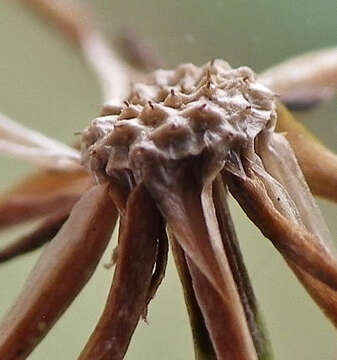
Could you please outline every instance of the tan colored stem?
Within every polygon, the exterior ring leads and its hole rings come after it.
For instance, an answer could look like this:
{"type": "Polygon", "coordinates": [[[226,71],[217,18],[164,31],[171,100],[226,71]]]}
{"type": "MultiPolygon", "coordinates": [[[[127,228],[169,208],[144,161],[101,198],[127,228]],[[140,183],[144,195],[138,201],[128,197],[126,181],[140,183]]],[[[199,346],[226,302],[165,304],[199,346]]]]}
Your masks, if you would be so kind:
{"type": "Polygon", "coordinates": [[[51,215],[46,217],[44,221],[32,232],[16,240],[5,247],[0,249],[0,262],[7,261],[15,257],[32,251],[42,246],[46,243],[54,238],[58,232],[69,216],[74,203],[71,203],[69,207],[64,207],[59,211],[51,215]]]}
{"type": "Polygon", "coordinates": [[[219,174],[213,184],[213,199],[217,217],[225,251],[241,300],[245,313],[247,321],[259,359],[272,359],[272,351],[262,317],[261,310],[258,305],[247,269],[244,262],[239,243],[234,226],[227,201],[227,191],[219,174]]]}
{"type": "Polygon", "coordinates": [[[279,104],[277,109],[278,119],[276,131],[285,133],[286,138],[289,142],[295,153],[300,166],[307,182],[313,194],[324,197],[330,200],[337,202],[337,155],[330,151],[305,129],[303,125],[296,121],[287,109],[283,106],[279,104]]]}
{"type": "Polygon", "coordinates": [[[59,211],[63,208],[67,208],[74,205],[81,195],[89,186],[91,180],[87,172],[81,169],[81,170],[65,172],[59,171],[40,171],[29,176],[22,181],[15,185],[0,197],[0,229],[26,221],[47,216],[59,211]]]}
{"type": "MultiPolygon", "coordinates": [[[[155,270],[153,272],[148,292],[147,297],[146,305],[148,306],[151,301],[155,296],[160,285],[165,277],[165,273],[167,265],[168,257],[168,252],[169,248],[168,239],[166,231],[166,225],[162,218],[160,222],[160,227],[158,239],[158,245],[157,249],[155,270]]],[[[147,308],[142,316],[146,319],[147,312],[147,308]]]]}
{"type": "Polygon", "coordinates": [[[146,308],[147,296],[156,259],[157,239],[159,231],[160,215],[153,201],[142,185],[138,185],[132,192],[127,202],[125,219],[122,219],[119,240],[117,262],[112,285],[104,311],[94,331],[79,358],[81,360],[120,360],[124,358],[129,342],[141,316],[146,308]]]}
{"type": "Polygon", "coordinates": [[[183,288],[184,296],[185,301],[190,321],[193,339],[195,356],[195,360],[216,360],[216,355],[214,351],[204,319],[193,288],[191,275],[189,271],[184,252],[172,233],[173,232],[169,232],[169,236],[171,247],[179,277],[183,288]]]}
{"type": "Polygon", "coordinates": [[[302,226],[295,224],[279,213],[268,196],[262,183],[251,173],[248,177],[242,178],[229,174],[226,175],[226,180],[229,186],[231,192],[249,217],[259,228],[264,235],[272,241],[275,247],[279,250],[313,298],[336,326],[337,322],[337,262],[325,247],[321,245],[317,239],[302,226]]]}
{"type": "Polygon", "coordinates": [[[17,122],[2,114],[0,114],[0,153],[13,157],[22,159],[44,168],[65,171],[75,171],[80,169],[80,155],[79,151],[64,144],[48,137],[34,130],[25,127],[17,122]]]}
{"type": "Polygon", "coordinates": [[[32,272],[28,278],[24,287],[16,302],[0,325],[0,360],[14,360],[25,359],[43,338],[58,319],[68,307],[92,275],[105,248],[111,236],[117,218],[117,214],[112,201],[108,195],[108,186],[95,186],[85,193],[74,208],[68,220],[51,243],[46,248],[32,272]]]}
{"type": "Polygon", "coordinates": [[[325,88],[337,89],[337,47],[332,48],[328,48],[310,52],[291,59],[276,65],[266,70],[259,75],[259,81],[280,95],[284,95],[288,92],[303,91],[308,90],[319,91],[325,88]]]}
{"type": "Polygon", "coordinates": [[[111,49],[110,45],[99,31],[88,10],[77,0],[72,1],[60,0],[18,0],[39,14],[48,22],[52,22],[61,33],[62,33],[80,48],[85,59],[96,75],[102,86],[104,102],[113,99],[117,101],[126,97],[129,89],[129,79],[127,73],[127,66],[119,58],[115,52],[111,49]]]}
{"type": "Polygon", "coordinates": [[[294,263],[287,261],[289,265],[293,270],[297,277],[301,282],[311,296],[334,325],[337,329],[337,292],[327,286],[323,283],[314,278],[304,271],[294,263]]]}
{"type": "Polygon", "coordinates": [[[223,247],[212,201],[209,190],[203,191],[203,196],[201,192],[200,179],[194,179],[191,169],[186,168],[184,172],[180,172],[181,182],[178,176],[169,179],[176,184],[167,188],[156,181],[156,174],[151,174],[151,182],[147,184],[173,234],[196,270],[194,281],[199,281],[199,275],[202,284],[194,284],[193,286],[211,338],[218,359],[247,360],[257,359],[256,351],[249,330],[241,302],[223,247]],[[216,307],[215,312],[219,311],[219,317],[215,318],[211,314],[204,296],[210,289],[214,292],[211,297],[214,302],[212,306],[216,307]],[[205,287],[201,288],[203,283],[205,287]]]}
{"type": "Polygon", "coordinates": [[[137,68],[146,71],[153,71],[159,68],[163,68],[163,61],[158,55],[154,48],[139,34],[140,33],[131,27],[123,30],[118,36],[118,42],[120,49],[121,47],[122,52],[129,62],[137,68]]]}
{"type": "Polygon", "coordinates": [[[76,2],[61,0],[57,1],[53,0],[19,0],[24,4],[43,16],[47,21],[51,21],[67,36],[79,46],[83,35],[93,30],[92,20],[88,11],[83,6],[79,6],[76,2]]]}

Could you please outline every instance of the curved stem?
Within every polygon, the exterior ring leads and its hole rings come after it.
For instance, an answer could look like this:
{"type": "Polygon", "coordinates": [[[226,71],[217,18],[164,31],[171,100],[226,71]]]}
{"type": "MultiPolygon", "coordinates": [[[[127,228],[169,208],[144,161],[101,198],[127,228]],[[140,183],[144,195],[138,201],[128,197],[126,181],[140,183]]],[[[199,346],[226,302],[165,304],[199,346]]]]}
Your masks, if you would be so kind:
{"type": "Polygon", "coordinates": [[[195,356],[195,360],[217,360],[216,356],[200,307],[197,301],[193,287],[191,275],[189,271],[184,251],[178,243],[173,234],[169,230],[169,237],[172,251],[178,273],[183,289],[185,301],[190,321],[193,339],[195,356]]]}
{"type": "Polygon", "coordinates": [[[224,247],[233,275],[244,309],[248,324],[258,356],[259,360],[271,360],[273,357],[271,345],[269,341],[262,314],[257,302],[247,269],[245,265],[229,209],[226,197],[227,193],[222,180],[218,175],[213,184],[213,199],[224,247]]]}
{"type": "Polygon", "coordinates": [[[123,359],[133,333],[141,316],[146,308],[148,291],[150,287],[153,270],[156,260],[157,242],[160,229],[160,215],[153,201],[141,183],[132,191],[127,201],[126,208],[126,214],[122,216],[119,236],[117,261],[111,288],[104,311],[94,331],[78,360],[119,360],[123,359]]]}
{"type": "Polygon", "coordinates": [[[117,213],[112,201],[108,194],[107,186],[98,185],[88,190],[74,207],[69,218],[53,240],[46,248],[27,280],[25,285],[16,302],[2,321],[0,325],[0,360],[12,360],[25,359],[43,338],[71,303],[90,278],[96,267],[112,234],[117,217],[117,213]]]}
{"type": "Polygon", "coordinates": [[[98,29],[89,12],[79,1],[51,0],[18,0],[39,14],[48,22],[52,22],[60,32],[64,34],[69,39],[79,48],[88,64],[96,75],[102,87],[104,102],[113,99],[117,101],[124,99],[127,95],[129,90],[129,79],[127,74],[128,68],[113,50],[98,29]]]}

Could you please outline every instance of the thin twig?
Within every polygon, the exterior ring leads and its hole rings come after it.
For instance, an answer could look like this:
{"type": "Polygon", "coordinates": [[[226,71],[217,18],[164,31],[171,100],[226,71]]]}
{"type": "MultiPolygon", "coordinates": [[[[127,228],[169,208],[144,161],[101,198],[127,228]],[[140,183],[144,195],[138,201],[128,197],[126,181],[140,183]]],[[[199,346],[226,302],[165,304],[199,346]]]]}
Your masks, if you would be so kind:
{"type": "Polygon", "coordinates": [[[332,201],[337,202],[337,155],[327,148],[315,137],[299,122],[298,122],[286,108],[279,103],[277,107],[278,120],[276,128],[277,132],[285,133],[286,137],[295,153],[298,162],[309,186],[313,194],[324,197],[332,201]]]}
{"type": "Polygon", "coordinates": [[[184,293],[185,302],[189,317],[193,338],[195,357],[196,360],[216,360],[216,356],[200,307],[197,301],[193,287],[191,275],[189,271],[186,259],[186,255],[170,230],[168,228],[168,233],[170,241],[172,253],[173,254],[178,273],[184,293]]]}
{"type": "Polygon", "coordinates": [[[89,10],[77,1],[53,0],[18,0],[22,3],[44,18],[47,22],[52,22],[58,30],[80,48],[86,61],[96,75],[102,87],[104,102],[113,99],[124,99],[128,93],[129,87],[129,79],[127,74],[128,68],[113,50],[100,31],[91,17],[89,10]]]}
{"type": "Polygon", "coordinates": [[[263,317],[256,298],[254,292],[247,269],[244,262],[239,243],[231,216],[227,200],[227,191],[220,176],[218,176],[213,183],[213,199],[224,247],[229,263],[241,300],[257,353],[260,360],[269,360],[273,359],[272,350],[267,331],[264,325],[263,317]]]}
{"type": "Polygon", "coordinates": [[[29,129],[1,114],[0,115],[0,152],[12,156],[26,160],[43,167],[51,169],[68,170],[73,170],[79,168],[80,156],[78,151],[62,143],[48,137],[36,131],[29,129]]]}
{"type": "Polygon", "coordinates": [[[280,95],[283,102],[294,106],[298,108],[304,108],[329,99],[337,91],[337,47],[310,52],[281,63],[269,68],[259,75],[259,81],[280,95]]]}

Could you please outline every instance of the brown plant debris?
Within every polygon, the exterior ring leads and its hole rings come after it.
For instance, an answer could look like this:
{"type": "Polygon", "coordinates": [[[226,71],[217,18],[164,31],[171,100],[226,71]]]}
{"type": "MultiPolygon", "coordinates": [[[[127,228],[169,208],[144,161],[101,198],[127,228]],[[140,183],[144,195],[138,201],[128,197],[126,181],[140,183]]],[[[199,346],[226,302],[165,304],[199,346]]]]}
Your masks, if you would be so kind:
{"type": "Polygon", "coordinates": [[[101,113],[81,134],[81,153],[36,133],[0,116],[0,151],[32,161],[48,170],[29,178],[0,199],[0,224],[2,228],[36,218],[43,220],[37,230],[0,251],[2,261],[37,247],[57,233],[44,250],[17,300],[0,324],[0,360],[24,360],[43,338],[88,281],[104,251],[119,215],[118,247],[112,255],[115,267],[111,288],[103,313],[79,360],[123,360],[134,331],[140,319],[146,317],[148,306],[164,277],[170,241],[183,288],[191,324],[197,360],[270,360],[272,355],[257,302],[240,250],[226,202],[227,190],[232,194],[249,217],[281,254],[309,293],[336,327],[337,323],[337,256],[327,228],[309,189],[316,194],[337,200],[336,157],[313,139],[275,100],[274,90],[281,93],[281,98],[302,106],[326,99],[336,88],[336,51],[332,49],[309,55],[263,73],[257,82],[254,72],[245,66],[234,70],[223,60],[214,60],[201,67],[186,63],[173,70],[159,70],[149,75],[140,83],[130,83],[135,75],[112,50],[85,9],[75,2],[71,5],[63,0],[20,0],[50,21],[76,44],[100,80],[105,104],[101,113]],[[296,65],[302,66],[300,76],[293,76],[296,65]]]}

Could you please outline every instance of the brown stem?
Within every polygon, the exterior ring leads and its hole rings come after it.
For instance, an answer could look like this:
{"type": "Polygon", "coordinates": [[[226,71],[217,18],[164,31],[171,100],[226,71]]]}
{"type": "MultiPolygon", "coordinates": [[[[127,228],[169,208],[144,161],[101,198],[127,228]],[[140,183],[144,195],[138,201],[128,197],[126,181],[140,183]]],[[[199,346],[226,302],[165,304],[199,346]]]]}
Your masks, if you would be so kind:
{"type": "Polygon", "coordinates": [[[201,202],[200,163],[193,163],[192,168],[185,168],[179,171],[175,168],[173,174],[168,173],[165,177],[158,181],[164,172],[163,168],[152,173],[147,185],[156,201],[169,227],[191,263],[193,268],[192,280],[195,293],[199,304],[218,359],[231,359],[240,360],[257,359],[256,351],[250,334],[242,305],[224,252],[212,202],[207,192],[203,196],[203,205],[201,202]],[[212,291],[210,298],[213,302],[211,308],[204,296],[212,291]],[[213,309],[219,316],[212,316],[213,309]],[[164,185],[169,180],[173,183],[164,185]]]}
{"type": "Polygon", "coordinates": [[[127,96],[129,85],[129,79],[127,73],[127,67],[118,57],[99,31],[88,10],[76,0],[71,2],[63,0],[19,0],[28,7],[41,16],[48,22],[52,22],[61,33],[62,33],[81,49],[83,56],[98,78],[102,86],[104,101],[108,101],[112,98],[117,99],[123,99],[127,96]]]}
{"type": "Polygon", "coordinates": [[[153,269],[156,261],[157,241],[159,233],[160,215],[153,201],[143,185],[138,185],[131,193],[127,202],[125,218],[121,221],[121,229],[119,239],[117,262],[112,285],[105,308],[97,326],[80,356],[80,360],[98,359],[103,360],[118,360],[123,359],[133,333],[141,316],[146,308],[147,296],[151,281],[153,269]]]}
{"type": "Polygon", "coordinates": [[[203,316],[216,353],[216,360],[225,360],[229,359],[234,360],[243,360],[256,358],[255,349],[245,354],[245,352],[237,346],[241,346],[237,341],[233,341],[233,337],[227,334],[234,331],[233,316],[223,303],[223,300],[219,294],[208,280],[195,265],[191,259],[187,257],[187,261],[188,267],[192,281],[194,291],[199,305],[202,311],[203,316]]]}
{"type": "Polygon", "coordinates": [[[31,175],[21,182],[17,184],[0,197],[0,230],[10,226],[18,224],[22,222],[51,215],[61,210],[71,208],[77,202],[81,195],[88,187],[90,183],[90,179],[88,175],[84,170],[65,172],[57,171],[41,171],[31,175]]]}
{"type": "Polygon", "coordinates": [[[327,286],[304,271],[294,263],[286,259],[287,263],[292,269],[297,277],[311,296],[334,325],[337,329],[337,292],[333,290],[327,286]]]}
{"type": "MultiPolygon", "coordinates": [[[[154,297],[161,283],[164,278],[167,265],[169,245],[166,230],[166,225],[161,217],[160,222],[160,227],[158,239],[158,243],[156,255],[156,262],[154,271],[151,280],[150,286],[148,291],[146,305],[148,306],[150,302],[154,297]]],[[[147,313],[147,308],[142,317],[146,318],[147,313]]]]}
{"type": "Polygon", "coordinates": [[[184,296],[187,309],[190,321],[193,339],[195,355],[195,360],[216,360],[216,355],[208,333],[204,319],[196,298],[192,283],[192,279],[189,271],[184,252],[172,233],[169,231],[169,236],[171,247],[179,277],[183,288],[184,296]]]}
{"type": "Polygon", "coordinates": [[[131,27],[122,29],[122,30],[118,35],[118,43],[120,48],[122,52],[129,62],[137,68],[144,71],[153,71],[159,68],[163,68],[163,61],[157,54],[152,46],[141,36],[137,30],[131,27]]]}
{"type": "Polygon", "coordinates": [[[264,188],[258,179],[254,178],[241,178],[231,174],[227,174],[225,178],[231,192],[249,217],[260,229],[264,235],[272,241],[275,247],[279,250],[313,298],[336,326],[337,322],[337,266],[336,261],[328,251],[318,242],[316,238],[303,227],[293,223],[278,212],[273,205],[264,188]]]}
{"type": "Polygon", "coordinates": [[[277,108],[278,119],[276,131],[286,133],[286,138],[289,142],[295,154],[302,171],[309,186],[313,194],[324,197],[332,201],[337,202],[337,155],[327,148],[314,137],[302,124],[295,120],[291,113],[283,106],[279,104],[277,108]]]}
{"type": "Polygon", "coordinates": [[[293,223],[275,209],[262,184],[257,178],[253,179],[241,179],[233,177],[229,182],[229,188],[231,192],[245,211],[247,215],[260,229],[265,236],[271,240],[276,248],[289,259],[294,262],[306,272],[324,283],[333,289],[337,290],[337,262],[327,248],[317,241],[314,235],[307,231],[305,227],[293,223]]]}
{"type": "Polygon", "coordinates": [[[69,218],[57,235],[47,247],[27,280],[25,285],[16,302],[0,325],[0,360],[14,360],[25,359],[43,338],[58,319],[68,307],[92,275],[98,263],[111,236],[117,217],[117,213],[112,201],[108,195],[107,186],[94,186],[84,194],[72,211],[69,218]]]}
{"type": "Polygon", "coordinates": [[[245,265],[231,216],[226,198],[226,190],[220,176],[218,176],[213,183],[213,199],[215,207],[221,235],[228,260],[245,312],[249,328],[253,338],[254,344],[258,354],[259,359],[272,359],[272,353],[271,346],[268,340],[262,317],[247,270],[245,265]]]}
{"type": "Polygon", "coordinates": [[[307,53],[281,63],[266,70],[260,75],[258,79],[272,90],[281,95],[281,98],[290,103],[307,103],[310,97],[312,102],[323,101],[330,98],[333,93],[337,90],[337,48],[333,47],[307,53]]]}
{"type": "Polygon", "coordinates": [[[27,221],[41,218],[45,215],[51,215],[57,212],[63,208],[72,208],[79,199],[79,195],[73,196],[69,196],[59,196],[55,197],[51,196],[48,198],[38,198],[31,196],[24,197],[16,199],[14,195],[12,200],[0,205],[0,230],[27,221]]]}
{"type": "Polygon", "coordinates": [[[68,209],[63,209],[63,210],[49,216],[32,232],[16,240],[0,250],[0,263],[12,259],[17,256],[25,254],[39,248],[54,238],[62,226],[69,216],[70,213],[73,206],[72,204],[68,209]]]}

